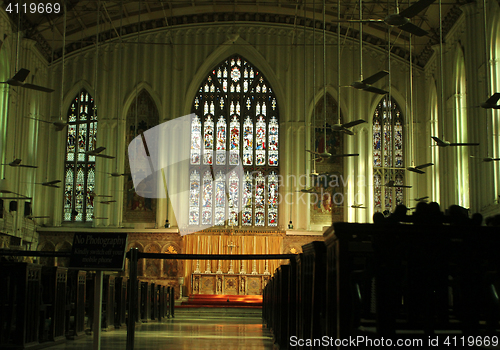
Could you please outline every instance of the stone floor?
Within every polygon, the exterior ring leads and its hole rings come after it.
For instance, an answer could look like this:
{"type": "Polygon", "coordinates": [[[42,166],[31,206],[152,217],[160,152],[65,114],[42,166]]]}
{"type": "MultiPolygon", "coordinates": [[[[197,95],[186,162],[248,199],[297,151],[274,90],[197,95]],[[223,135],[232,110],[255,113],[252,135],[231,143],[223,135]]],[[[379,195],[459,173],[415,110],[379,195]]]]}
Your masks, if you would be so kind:
{"type": "MultiPolygon", "coordinates": [[[[261,310],[229,309],[201,309],[177,309],[175,317],[159,322],[152,321],[148,323],[144,323],[136,326],[134,349],[139,350],[189,350],[193,349],[222,350],[252,350],[273,349],[273,340],[272,335],[262,323],[261,310]]],[[[126,329],[119,329],[106,332],[102,332],[101,350],[126,349],[126,329]]],[[[52,350],[93,350],[93,336],[88,335],[81,338],[48,348],[52,350]]]]}

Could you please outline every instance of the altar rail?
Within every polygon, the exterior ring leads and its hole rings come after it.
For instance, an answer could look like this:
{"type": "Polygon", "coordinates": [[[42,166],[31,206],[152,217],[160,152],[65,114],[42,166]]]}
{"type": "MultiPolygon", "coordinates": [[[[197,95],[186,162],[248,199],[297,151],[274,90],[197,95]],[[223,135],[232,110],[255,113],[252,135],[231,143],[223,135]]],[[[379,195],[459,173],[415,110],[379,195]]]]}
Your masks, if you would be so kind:
{"type": "Polygon", "coordinates": [[[336,349],[335,340],[348,339],[360,335],[375,339],[400,337],[419,338],[425,341],[436,334],[462,336],[493,335],[500,336],[500,302],[498,295],[500,284],[500,229],[495,227],[383,225],[336,223],[324,234],[326,242],[313,242],[303,246],[303,254],[296,256],[296,260],[288,266],[280,266],[265,288],[263,302],[263,317],[267,326],[271,329],[281,350],[290,348],[290,337],[295,336],[299,339],[333,339],[327,344],[305,346],[306,349],[336,349]]]}

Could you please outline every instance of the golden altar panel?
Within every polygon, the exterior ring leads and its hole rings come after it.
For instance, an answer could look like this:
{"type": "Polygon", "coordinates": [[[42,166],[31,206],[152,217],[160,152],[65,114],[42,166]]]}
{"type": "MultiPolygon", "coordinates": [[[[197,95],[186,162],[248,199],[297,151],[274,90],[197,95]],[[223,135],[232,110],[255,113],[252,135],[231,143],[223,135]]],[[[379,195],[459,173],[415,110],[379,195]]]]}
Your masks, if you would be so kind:
{"type": "Polygon", "coordinates": [[[200,273],[193,273],[191,278],[192,294],[211,294],[215,295],[219,294],[230,295],[262,295],[262,291],[270,278],[270,274],[234,274],[200,273]]]}

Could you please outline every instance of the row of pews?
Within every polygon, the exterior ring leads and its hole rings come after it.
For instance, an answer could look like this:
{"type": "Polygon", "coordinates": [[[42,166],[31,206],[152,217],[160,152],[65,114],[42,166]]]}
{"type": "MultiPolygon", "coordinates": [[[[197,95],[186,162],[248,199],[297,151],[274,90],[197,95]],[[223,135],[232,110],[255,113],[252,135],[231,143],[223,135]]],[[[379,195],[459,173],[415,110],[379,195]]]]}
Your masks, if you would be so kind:
{"type": "Polygon", "coordinates": [[[331,349],[343,346],[375,347],[382,340],[404,345],[425,346],[431,337],[439,336],[439,341],[449,341],[448,346],[498,345],[500,313],[499,289],[500,247],[500,229],[493,227],[476,227],[441,225],[431,226],[422,225],[390,224],[384,225],[336,223],[324,235],[324,241],[316,241],[303,246],[303,252],[288,264],[280,266],[263,291],[263,319],[281,350],[301,346],[312,349],[331,349]],[[360,343],[348,342],[353,339],[359,339],[360,343]],[[411,343],[397,343],[397,341],[415,342],[411,343]]]}
{"type": "MultiPolygon", "coordinates": [[[[51,267],[27,263],[0,262],[0,349],[12,348],[21,349],[41,345],[63,342],[92,332],[95,317],[93,308],[94,298],[95,273],[58,267],[51,267]]],[[[107,330],[124,327],[128,321],[130,280],[126,277],[105,274],[103,278],[101,328],[107,330]]],[[[136,302],[132,304],[135,308],[136,322],[141,323],[153,320],[160,321],[164,318],[174,317],[174,288],[145,281],[137,281],[138,297],[136,302]]]]}

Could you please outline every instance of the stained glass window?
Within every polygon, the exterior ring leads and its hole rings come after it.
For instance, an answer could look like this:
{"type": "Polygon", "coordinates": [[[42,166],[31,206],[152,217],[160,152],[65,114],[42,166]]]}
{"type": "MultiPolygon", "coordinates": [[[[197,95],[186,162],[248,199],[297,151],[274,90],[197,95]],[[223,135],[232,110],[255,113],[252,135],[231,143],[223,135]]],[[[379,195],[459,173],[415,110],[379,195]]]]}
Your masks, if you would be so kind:
{"type": "Polygon", "coordinates": [[[244,181],[243,186],[243,190],[242,213],[242,226],[252,226],[253,204],[253,178],[250,172],[246,172],[244,181]]]}
{"type": "Polygon", "coordinates": [[[212,184],[213,180],[212,175],[209,171],[206,171],[203,177],[203,181],[202,196],[203,200],[202,205],[202,225],[208,225],[212,224],[212,196],[213,188],[212,184]]]}
{"type": "Polygon", "coordinates": [[[268,178],[268,226],[277,226],[277,222],[278,198],[278,179],[276,173],[271,172],[268,178]]]}
{"type": "Polygon", "coordinates": [[[388,211],[392,211],[396,205],[403,204],[404,200],[404,188],[400,187],[389,187],[383,186],[390,181],[394,181],[394,185],[403,185],[405,180],[404,173],[404,157],[403,149],[404,145],[403,130],[403,117],[400,108],[393,98],[390,102],[385,96],[377,106],[373,118],[373,161],[374,169],[373,173],[374,189],[374,210],[377,212],[388,211]]]}
{"type": "Polygon", "coordinates": [[[204,159],[203,163],[209,165],[213,164],[213,135],[214,123],[211,115],[209,114],[208,114],[205,120],[204,127],[204,159]]]}
{"type": "Polygon", "coordinates": [[[95,177],[95,156],[90,156],[85,153],[96,149],[97,121],[97,115],[93,98],[87,91],[82,90],[74,99],[68,111],[68,125],[65,162],[64,209],[64,221],[83,222],[88,222],[93,220],[95,177]]]}
{"type": "Polygon", "coordinates": [[[225,119],[221,116],[218,121],[217,124],[217,143],[216,164],[219,165],[225,165],[226,161],[225,156],[226,158],[226,123],[225,119]]]}
{"type": "Polygon", "coordinates": [[[216,177],[215,182],[215,225],[219,226],[224,225],[225,217],[226,198],[225,181],[225,174],[219,172],[216,177]]]}
{"type": "Polygon", "coordinates": [[[200,174],[196,170],[192,170],[190,177],[190,200],[189,221],[190,225],[199,225],[199,207],[200,185],[200,174]]]}
{"type": "Polygon", "coordinates": [[[255,226],[264,226],[265,206],[265,179],[262,172],[259,172],[256,177],[255,202],[255,226]]]}
{"type": "Polygon", "coordinates": [[[236,172],[232,171],[229,177],[229,195],[228,199],[229,217],[229,226],[238,226],[239,198],[239,178],[236,172]]]}
{"type": "Polygon", "coordinates": [[[200,86],[193,102],[192,111],[196,116],[193,118],[191,130],[191,194],[189,207],[190,215],[190,225],[268,226],[273,227],[278,225],[278,204],[279,144],[279,123],[278,104],[271,85],[256,67],[239,55],[234,55],[223,61],[210,72],[200,86]],[[244,173],[241,178],[231,169],[242,162],[244,173]],[[194,170],[201,175],[201,184],[197,187],[194,178],[194,170]],[[197,206],[194,199],[198,194],[201,199],[197,206]],[[196,209],[201,220],[196,220],[196,209]]]}
{"type": "Polygon", "coordinates": [[[234,115],[230,124],[230,165],[239,165],[240,139],[240,125],[238,117],[234,115]]]}

